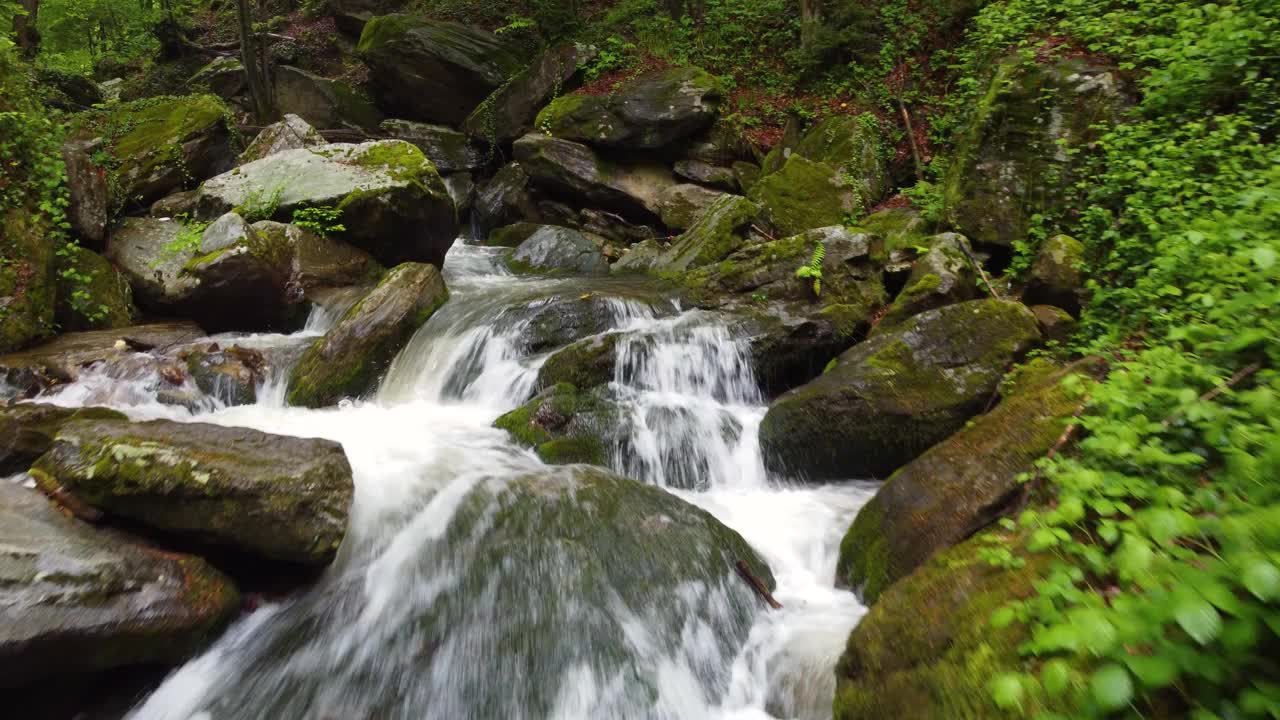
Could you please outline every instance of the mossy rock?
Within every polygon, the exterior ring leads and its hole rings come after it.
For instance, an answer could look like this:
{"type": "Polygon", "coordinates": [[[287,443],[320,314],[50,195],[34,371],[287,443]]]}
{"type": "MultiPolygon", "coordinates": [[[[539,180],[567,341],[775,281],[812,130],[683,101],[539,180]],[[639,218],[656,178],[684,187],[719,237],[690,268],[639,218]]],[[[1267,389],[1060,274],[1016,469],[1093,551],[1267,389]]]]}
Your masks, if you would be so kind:
{"type": "Polygon", "coordinates": [[[346,83],[326,78],[299,68],[277,64],[272,70],[272,91],[276,111],[283,114],[293,114],[322,129],[352,127],[370,130],[377,129],[385,116],[362,93],[346,83]]]}
{"type": "Polygon", "coordinates": [[[406,120],[392,119],[381,122],[380,130],[389,137],[404,140],[417,146],[442,174],[477,171],[488,163],[488,153],[465,134],[448,127],[406,120]]]}
{"type": "Polygon", "coordinates": [[[345,313],[336,326],[310,346],[289,375],[287,399],[291,405],[317,407],[335,404],[343,397],[358,397],[372,390],[401,348],[449,297],[439,271],[433,266],[415,263],[407,263],[392,269],[378,285],[345,313]]]}
{"type": "Polygon", "coordinates": [[[787,237],[814,228],[841,225],[848,217],[861,214],[867,205],[834,167],[810,160],[794,153],[779,171],[765,176],[751,189],[750,198],[763,206],[763,212],[769,223],[780,234],[787,237]]]}
{"type": "Polygon", "coordinates": [[[517,444],[533,449],[543,461],[549,464],[589,464],[605,467],[625,438],[625,412],[603,387],[581,391],[570,383],[561,383],[548,388],[524,405],[500,417],[494,424],[497,428],[506,430],[517,444]]]}
{"type": "Polygon", "coordinates": [[[698,217],[691,227],[675,240],[659,260],[654,269],[664,272],[682,271],[715,263],[729,256],[746,242],[747,232],[760,213],[760,207],[746,198],[734,195],[724,195],[711,203],[698,217]]]}
{"type": "Polygon", "coordinates": [[[918,211],[911,208],[889,208],[869,214],[857,222],[855,229],[877,235],[882,239],[884,252],[888,258],[900,251],[908,251],[918,247],[929,247],[927,238],[931,236],[930,224],[921,217],[918,211]]]}
{"type": "Polygon", "coordinates": [[[878,121],[868,114],[859,116],[837,115],[820,122],[806,133],[795,148],[794,153],[811,160],[823,163],[836,169],[859,198],[863,207],[874,205],[885,193],[891,185],[885,160],[885,143],[878,121]]]}
{"type": "Polygon", "coordinates": [[[813,381],[780,397],[772,404],[760,427],[761,446],[772,469],[814,479],[885,477],[955,431],[986,406],[1006,368],[1040,341],[1039,329],[1029,310],[1015,302],[980,300],[956,304],[917,315],[893,331],[874,336],[841,355],[832,369],[813,381]]]}
{"type": "Polygon", "coordinates": [[[535,129],[538,112],[556,95],[573,88],[581,78],[580,70],[595,59],[600,54],[596,46],[573,42],[567,42],[546,50],[528,66],[488,96],[463,123],[462,129],[477,141],[491,145],[504,145],[535,129]]]}
{"type": "Polygon", "coordinates": [[[922,312],[958,302],[975,299],[980,293],[977,283],[978,275],[969,259],[971,255],[966,238],[954,233],[947,233],[925,240],[930,249],[914,263],[910,274],[903,288],[875,328],[876,333],[886,332],[911,317],[922,312]]]}
{"type": "Polygon", "coordinates": [[[539,369],[536,386],[540,389],[545,389],[564,383],[585,389],[609,383],[614,379],[619,335],[614,332],[602,335],[589,337],[574,343],[552,354],[539,369]]]}
{"type": "Polygon", "coordinates": [[[449,22],[436,21],[404,14],[373,17],[364,27],[355,51],[370,69],[370,83],[379,102],[384,108],[400,117],[457,126],[493,92],[523,69],[526,60],[500,37],[480,29],[449,22]]]}
{"type": "MultiPolygon", "coordinates": [[[[221,99],[212,95],[151,98],[120,104],[76,116],[71,125],[70,137],[79,140],[102,137],[105,142],[99,153],[100,161],[108,175],[109,207],[114,210],[143,207],[152,201],[230,168],[235,155],[227,125],[228,109],[221,99]]],[[[78,190],[72,185],[73,204],[78,190]]]]}
{"type": "Polygon", "coordinates": [[[123,327],[131,324],[139,313],[132,300],[132,291],[127,279],[102,256],[83,248],[75,247],[68,255],[59,258],[59,274],[57,282],[57,299],[56,320],[63,331],[91,330],[123,327]]]}
{"type": "Polygon", "coordinates": [[[545,226],[537,223],[525,222],[519,222],[493,229],[483,243],[484,245],[516,248],[540,229],[545,226]]]}
{"type": "Polygon", "coordinates": [[[0,211],[0,253],[7,261],[0,264],[0,352],[10,352],[30,345],[52,334],[54,328],[56,296],[56,261],[54,244],[50,241],[49,230],[39,214],[28,208],[9,208],[0,211]]]}
{"type": "Polygon", "coordinates": [[[6,550],[0,557],[0,607],[5,607],[5,622],[0,623],[0,669],[5,687],[15,687],[52,677],[62,682],[78,673],[92,674],[129,666],[178,664],[211,643],[239,609],[240,597],[231,581],[200,558],[156,549],[121,533],[97,528],[63,514],[39,492],[6,481],[0,484],[0,538],[6,550]]]}
{"type": "Polygon", "coordinates": [[[1023,671],[1023,660],[1018,647],[1029,638],[1025,626],[1015,622],[1003,628],[992,627],[990,616],[997,608],[1034,595],[1034,585],[1046,570],[1048,555],[1029,556],[1020,550],[1027,541],[1021,536],[987,532],[941,552],[883,593],[851,634],[836,669],[837,688],[833,706],[833,720],[860,720],[864,718],[919,718],[923,720],[954,720],[960,718],[1022,718],[1032,716],[1037,708],[1025,706],[1019,711],[1002,711],[994,705],[988,686],[991,679],[1003,673],[1023,671]],[[986,560],[982,551],[992,545],[1011,549],[1027,564],[1015,568],[995,566],[986,560]]]}
{"type": "Polygon", "coordinates": [[[742,161],[734,161],[731,167],[740,190],[745,193],[750,193],[761,177],[762,171],[760,166],[750,162],[742,161]]]}
{"type": "Polygon", "coordinates": [[[609,263],[599,245],[586,235],[576,230],[552,225],[543,225],[522,242],[507,259],[507,267],[518,273],[551,273],[585,275],[609,273],[609,263]]]}
{"type": "Polygon", "coordinates": [[[627,217],[644,222],[657,218],[663,192],[677,183],[668,166],[652,161],[621,163],[606,159],[584,144],[534,133],[525,136],[514,142],[514,154],[521,167],[539,188],[579,205],[586,203],[613,210],[627,217]]]}
{"type": "Polygon", "coordinates": [[[837,571],[838,584],[860,589],[866,602],[872,603],[892,584],[901,580],[937,552],[959,542],[992,523],[1020,498],[1024,489],[1018,479],[1051,449],[1080,403],[1075,394],[1060,382],[1065,376],[1060,372],[1032,383],[1022,382],[1018,392],[894,473],[860,512],[843,540],[837,571]]]}
{"type": "Polygon", "coordinates": [[[706,188],[693,184],[685,183],[670,187],[663,192],[659,202],[659,211],[662,222],[668,230],[682,231],[691,227],[706,210],[726,193],[706,188]]]}
{"type": "Polygon", "coordinates": [[[318,130],[297,114],[285,114],[282,120],[263,128],[237,159],[237,164],[242,165],[287,150],[293,150],[319,146],[328,144],[318,130]]]}
{"type": "Polygon", "coordinates": [[[1083,270],[1085,249],[1082,243],[1069,236],[1060,234],[1051,237],[1042,244],[1031,267],[1026,288],[1023,294],[1024,301],[1032,305],[1051,305],[1059,307],[1070,313],[1078,313],[1082,305],[1082,291],[1085,281],[1083,270]]]}
{"type": "Polygon", "coordinates": [[[354,490],[350,467],[340,445],[331,441],[277,436],[249,429],[166,421],[135,423],[124,420],[72,420],[63,424],[51,448],[31,468],[38,484],[49,494],[63,489],[81,501],[112,516],[162,532],[280,563],[322,567],[331,562],[346,532],[347,516],[354,490]]]}
{"type": "Polygon", "coordinates": [[[1127,102],[1119,86],[1115,69],[1090,57],[1055,58],[1043,63],[1017,53],[999,62],[957,137],[955,153],[949,164],[943,193],[946,219],[958,231],[976,242],[1007,246],[1026,239],[1035,215],[1053,218],[1066,208],[1083,156],[1067,149],[1085,149],[1101,137],[1102,128],[1120,119],[1127,102]]]}
{"type": "Polygon", "coordinates": [[[46,404],[25,403],[0,408],[0,477],[27,470],[32,462],[49,450],[59,429],[68,421],[78,419],[127,419],[123,413],[101,407],[71,408],[46,404]]]}

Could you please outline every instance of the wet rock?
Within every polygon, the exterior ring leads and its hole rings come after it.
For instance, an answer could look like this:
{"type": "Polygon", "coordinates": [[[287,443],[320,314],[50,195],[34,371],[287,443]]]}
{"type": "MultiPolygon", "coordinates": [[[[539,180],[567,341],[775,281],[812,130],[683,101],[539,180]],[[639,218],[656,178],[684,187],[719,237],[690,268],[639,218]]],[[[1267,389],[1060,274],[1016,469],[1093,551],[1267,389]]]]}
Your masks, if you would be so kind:
{"type": "Polygon", "coordinates": [[[180,663],[212,640],[239,607],[239,595],[230,581],[199,558],[161,551],[133,542],[122,534],[97,529],[59,513],[40,493],[9,483],[0,483],[0,542],[6,549],[0,560],[0,686],[15,687],[51,676],[99,672],[116,666],[180,663]]]}
{"type": "Polygon", "coordinates": [[[539,369],[536,385],[539,389],[551,388],[563,382],[585,390],[614,380],[618,337],[614,332],[582,339],[552,354],[539,369]]]}
{"type": "Polygon", "coordinates": [[[352,87],[343,82],[329,79],[289,65],[276,65],[272,68],[273,96],[276,109],[280,113],[298,115],[306,121],[321,128],[353,127],[367,129],[377,128],[384,116],[373,104],[352,87]]]}
{"type": "Polygon", "coordinates": [[[896,329],[873,337],[842,354],[832,369],[810,383],[784,394],[772,404],[760,428],[761,445],[771,467],[815,479],[884,477],[956,431],[987,405],[1007,367],[1041,339],[1031,312],[1018,303],[980,299],[918,314],[896,329]]]}
{"type": "Polygon", "coordinates": [[[650,226],[631,222],[616,213],[596,208],[583,208],[577,215],[579,229],[586,233],[592,233],[622,245],[628,245],[648,239],[659,237],[659,232],[650,226]]]}
{"type": "Polygon", "coordinates": [[[51,449],[36,462],[31,472],[43,490],[52,493],[60,488],[111,517],[124,519],[161,532],[275,562],[311,566],[330,564],[345,534],[348,512],[354,491],[350,467],[340,445],[331,441],[277,436],[250,429],[168,421],[76,420],[63,424],[51,449]]]}
{"type": "Polygon", "coordinates": [[[323,6],[325,14],[332,16],[339,31],[353,36],[358,37],[369,20],[376,16],[400,12],[408,4],[410,0],[326,0],[323,6]]]}
{"type": "Polygon", "coordinates": [[[1113,68],[1090,57],[1055,58],[1043,63],[1014,55],[997,64],[987,91],[982,92],[967,127],[960,131],[953,160],[949,163],[944,192],[945,213],[952,227],[975,242],[1008,246],[1027,237],[1033,215],[1053,216],[1069,198],[1081,156],[1067,152],[1071,148],[1083,148],[1098,139],[1103,131],[1098,128],[1117,121],[1126,103],[1113,68]]]}
{"type": "Polygon", "coordinates": [[[923,564],[932,554],[964,540],[995,521],[1019,498],[1024,486],[1017,480],[1051,449],[1080,403],[1071,392],[1060,384],[1061,372],[1000,402],[995,408],[898,470],[860,511],[842,543],[836,581],[845,586],[860,589],[867,604],[872,603],[890,586],[923,564]]]}
{"type": "Polygon", "coordinates": [[[234,345],[224,349],[214,343],[180,353],[190,377],[201,392],[227,406],[246,405],[256,403],[258,386],[265,380],[268,367],[267,358],[259,351],[234,345]]]}
{"type": "Polygon", "coordinates": [[[390,137],[410,142],[419,148],[427,158],[433,162],[439,172],[444,174],[479,170],[487,164],[487,152],[471,142],[467,135],[448,127],[406,120],[385,120],[380,126],[381,130],[390,137]]]}
{"type": "Polygon", "coordinates": [[[494,145],[505,145],[534,129],[534,120],[539,110],[547,104],[556,93],[572,89],[579,70],[599,54],[594,46],[571,42],[549,49],[492,94],[463,122],[462,129],[477,140],[494,145]]]}
{"type": "Polygon", "coordinates": [[[924,311],[963,301],[977,298],[981,291],[977,285],[977,275],[968,257],[968,242],[964,237],[954,233],[946,233],[927,240],[929,250],[914,263],[910,274],[903,288],[876,327],[875,333],[885,332],[909,318],[924,311]]]}
{"type": "Polygon", "coordinates": [[[1028,304],[1055,305],[1073,314],[1078,314],[1082,304],[1081,299],[1084,277],[1082,270],[1084,251],[1083,244],[1071,237],[1059,234],[1050,238],[1043,243],[1032,265],[1023,298],[1028,304]]]}
{"type": "Polygon", "coordinates": [[[477,187],[473,210],[473,217],[484,238],[494,228],[521,222],[540,222],[540,213],[529,191],[529,177],[520,164],[513,162],[504,166],[491,179],[477,187]]]}
{"type": "Polygon", "coordinates": [[[699,160],[684,160],[676,162],[673,169],[676,175],[702,185],[732,193],[739,192],[739,186],[734,171],[730,168],[713,165],[699,160]]]}
{"type": "Polygon", "coordinates": [[[247,77],[241,60],[235,57],[223,56],[214,59],[195,73],[187,82],[188,87],[200,90],[207,90],[224,99],[229,100],[244,93],[247,88],[247,77]]]}
{"type": "Polygon", "coordinates": [[[865,209],[865,203],[834,167],[810,160],[794,153],[781,169],[762,178],[751,190],[750,198],[762,205],[769,223],[780,235],[789,236],[814,228],[841,225],[848,216],[860,214],[865,209]]]}
{"type": "Polygon", "coordinates": [[[574,199],[614,210],[627,215],[646,220],[658,216],[661,193],[676,182],[669,169],[659,164],[621,165],[605,159],[585,145],[540,134],[529,134],[516,141],[514,151],[517,160],[538,186],[574,199]]]}
{"type": "Polygon", "coordinates": [[[300,289],[308,300],[314,300],[317,291],[354,286],[367,286],[375,283],[385,270],[369,253],[336,239],[315,233],[296,225],[267,221],[260,221],[252,225],[252,230],[266,242],[274,246],[287,248],[291,258],[291,265],[288,290],[300,289]]]}
{"type": "Polygon", "coordinates": [[[457,126],[490,94],[524,67],[524,62],[501,38],[483,30],[452,23],[428,20],[400,14],[371,18],[362,31],[356,51],[370,69],[370,81],[380,105],[400,117],[457,126]]]}
{"type": "Polygon", "coordinates": [[[449,297],[439,271],[434,266],[415,263],[407,263],[392,269],[376,287],[345,313],[336,326],[310,346],[290,373],[287,399],[292,406],[321,407],[334,404],[343,397],[357,397],[371,390],[404,344],[449,297]]]}
{"type": "Polygon", "coordinates": [[[612,265],[611,271],[618,274],[629,273],[644,273],[655,268],[661,260],[669,245],[657,239],[652,239],[637,243],[628,249],[624,255],[612,265]]]}
{"type": "Polygon", "coordinates": [[[69,141],[63,144],[62,155],[66,167],[70,204],[66,213],[76,236],[98,248],[105,241],[108,216],[108,202],[107,171],[93,162],[92,154],[103,147],[103,142],[99,137],[87,140],[69,141]]]}
{"type": "Polygon", "coordinates": [[[59,336],[47,343],[27,350],[0,356],[0,378],[23,389],[38,390],[42,383],[73,382],[79,378],[84,369],[99,363],[112,363],[128,357],[142,350],[151,351],[161,354],[177,346],[189,343],[204,335],[200,327],[189,321],[148,324],[115,329],[68,333],[59,336]]]}
{"type": "Polygon", "coordinates": [[[578,274],[608,274],[610,265],[601,250],[589,237],[575,230],[544,224],[518,246],[516,250],[508,259],[508,265],[518,272],[566,272],[578,274]]]}
{"type": "Polygon", "coordinates": [[[127,419],[123,413],[105,408],[71,408],[45,404],[30,404],[24,403],[0,408],[0,477],[28,470],[32,462],[49,450],[58,431],[64,423],[76,419],[127,419]]]}
{"type": "Polygon", "coordinates": [[[131,289],[127,279],[102,256],[82,247],[78,247],[58,258],[57,299],[55,318],[62,331],[74,331],[127,327],[138,317],[138,311],[133,302],[131,289]]]}
{"type": "Polygon", "coordinates": [[[454,204],[458,216],[461,220],[469,214],[475,197],[476,186],[471,173],[462,172],[444,176],[443,180],[447,191],[454,204]]]}
{"type": "Polygon", "coordinates": [[[634,149],[660,149],[689,137],[710,126],[717,116],[724,91],[721,83],[713,76],[698,68],[686,67],[651,72],[629,82],[609,96],[583,95],[563,95],[540,112],[535,125],[558,138],[586,143],[594,146],[634,149]]]}
{"type": "Polygon", "coordinates": [[[663,223],[669,229],[678,231],[690,228],[706,209],[725,194],[721,192],[692,184],[679,184],[667,188],[662,194],[659,200],[659,213],[663,223]]]}
{"type": "Polygon", "coordinates": [[[761,211],[759,206],[742,196],[724,195],[713,202],[702,212],[692,226],[676,239],[662,255],[652,269],[663,271],[682,271],[718,262],[742,247],[746,240],[747,232],[761,211]]]}
{"type": "MultiPolygon", "coordinates": [[[[100,152],[110,157],[106,187],[110,190],[106,205],[109,209],[141,207],[163,196],[228,169],[234,158],[225,119],[227,107],[215,96],[200,95],[130,102],[75,116],[68,139],[76,144],[104,137],[100,152]]],[[[92,206],[98,201],[91,195],[98,190],[96,185],[74,183],[68,187],[73,205],[92,206]]]]}
{"type": "Polygon", "coordinates": [[[485,242],[486,245],[516,248],[535,233],[547,226],[537,223],[521,222],[498,228],[491,232],[485,242]]]}
{"type": "Polygon", "coordinates": [[[207,180],[200,188],[198,206],[202,217],[216,217],[237,207],[245,212],[270,213],[270,217],[257,219],[290,220],[295,209],[327,205],[339,209],[345,230],[335,237],[368,251],[381,262],[389,265],[407,261],[441,264],[459,229],[453,203],[436,169],[414,145],[401,141],[389,140],[354,144],[331,144],[322,147],[283,151],[207,180]]]}
{"type": "Polygon", "coordinates": [[[732,164],[733,174],[738,186],[743,193],[750,193],[759,180],[762,174],[760,166],[750,162],[741,161],[737,161],[732,164]]]}
{"type": "Polygon", "coordinates": [[[571,384],[562,383],[550,387],[525,405],[499,418],[494,426],[508,431],[516,443],[533,449],[543,461],[552,464],[590,464],[605,466],[615,447],[627,440],[626,413],[609,394],[608,389],[602,387],[581,391],[571,384]]]}
{"type": "Polygon", "coordinates": [[[282,120],[263,129],[238,158],[237,164],[242,165],[288,150],[295,150],[320,146],[328,144],[316,129],[301,117],[295,114],[285,114],[282,120]]]}
{"type": "Polygon", "coordinates": [[[648,291],[633,295],[596,293],[588,293],[581,296],[550,296],[540,301],[531,303],[513,312],[512,320],[523,321],[521,341],[530,353],[536,354],[564,347],[584,338],[601,334],[617,326],[624,316],[619,308],[628,303],[640,303],[648,311],[660,317],[668,314],[673,310],[670,301],[648,291]]]}

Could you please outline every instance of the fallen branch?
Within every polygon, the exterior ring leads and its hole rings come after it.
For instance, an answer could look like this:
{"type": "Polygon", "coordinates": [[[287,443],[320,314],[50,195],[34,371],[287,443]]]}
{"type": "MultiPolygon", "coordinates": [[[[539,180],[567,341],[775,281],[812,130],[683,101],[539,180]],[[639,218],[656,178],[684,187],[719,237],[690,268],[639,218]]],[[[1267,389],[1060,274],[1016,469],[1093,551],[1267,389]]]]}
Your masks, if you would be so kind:
{"type": "Polygon", "coordinates": [[[769,240],[774,241],[777,239],[755,224],[751,224],[751,229],[759,233],[769,240]]]}
{"type": "MultiPolygon", "coordinates": [[[[1235,373],[1232,377],[1198,397],[1197,402],[1206,402],[1211,401],[1229,389],[1258,371],[1262,366],[1262,362],[1255,362],[1235,373]]],[[[1186,412],[1184,408],[1179,408],[1162,421],[1161,425],[1162,429],[1166,429],[1186,412]]]]}
{"type": "Polygon", "coordinates": [[[736,564],[736,568],[739,574],[753,589],[772,609],[782,609],[783,605],[775,599],[761,580],[753,572],[745,561],[739,560],[736,564]]]}
{"type": "Polygon", "coordinates": [[[980,262],[974,257],[968,245],[967,241],[957,243],[971,264],[979,274],[988,291],[994,299],[1001,300],[1003,299],[996,291],[980,262]]]}

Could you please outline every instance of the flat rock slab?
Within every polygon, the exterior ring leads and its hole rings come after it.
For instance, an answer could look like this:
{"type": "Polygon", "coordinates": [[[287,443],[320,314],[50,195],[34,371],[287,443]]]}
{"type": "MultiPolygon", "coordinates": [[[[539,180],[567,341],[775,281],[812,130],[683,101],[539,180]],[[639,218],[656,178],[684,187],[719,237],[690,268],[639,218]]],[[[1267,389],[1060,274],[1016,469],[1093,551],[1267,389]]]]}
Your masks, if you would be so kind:
{"type": "Polygon", "coordinates": [[[239,595],[230,581],[199,558],[156,550],[131,541],[123,534],[98,529],[59,513],[39,492],[0,481],[0,687],[13,687],[54,675],[99,671],[120,666],[180,662],[210,642],[239,606],[239,595]]]}
{"type": "Polygon", "coordinates": [[[197,324],[189,322],[165,322],[123,328],[64,334],[45,344],[23,351],[0,356],[0,377],[21,391],[37,390],[42,381],[70,382],[76,380],[84,369],[97,363],[122,359],[136,352],[136,348],[153,348],[159,352],[192,342],[205,334],[197,324]]]}
{"type": "Polygon", "coordinates": [[[350,467],[340,444],[325,440],[278,436],[244,428],[164,421],[137,423],[118,420],[70,421],[61,428],[51,449],[32,467],[32,473],[46,493],[62,489],[102,512],[169,534],[273,561],[308,566],[323,566],[331,562],[345,534],[354,487],[350,467]]]}

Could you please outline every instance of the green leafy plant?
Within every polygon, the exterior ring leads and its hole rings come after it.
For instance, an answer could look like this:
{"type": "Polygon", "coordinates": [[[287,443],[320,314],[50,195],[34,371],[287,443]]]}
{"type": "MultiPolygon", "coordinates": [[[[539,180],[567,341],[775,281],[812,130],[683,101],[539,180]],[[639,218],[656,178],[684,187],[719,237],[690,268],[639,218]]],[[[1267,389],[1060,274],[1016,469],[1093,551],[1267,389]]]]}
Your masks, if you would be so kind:
{"type": "Polygon", "coordinates": [[[817,296],[821,296],[822,266],[825,255],[825,246],[818,242],[808,263],[800,266],[795,272],[795,277],[802,279],[811,279],[813,292],[817,296]]]}
{"type": "Polygon", "coordinates": [[[342,210],[332,206],[317,206],[295,209],[292,215],[291,223],[325,237],[344,232],[347,228],[341,222],[342,210]]]}
{"type": "Polygon", "coordinates": [[[250,223],[271,219],[277,212],[285,188],[285,184],[281,183],[269,188],[252,188],[246,195],[241,204],[232,210],[238,214],[250,223]]]}

